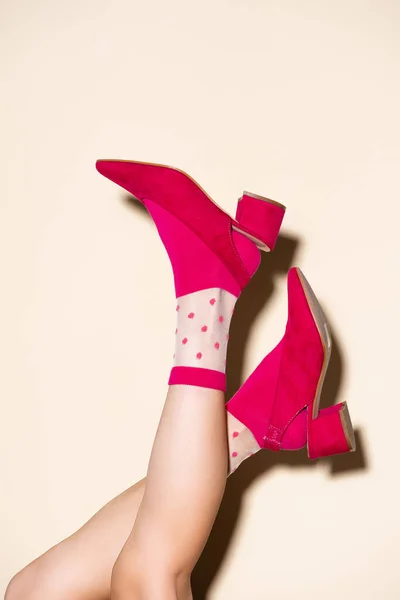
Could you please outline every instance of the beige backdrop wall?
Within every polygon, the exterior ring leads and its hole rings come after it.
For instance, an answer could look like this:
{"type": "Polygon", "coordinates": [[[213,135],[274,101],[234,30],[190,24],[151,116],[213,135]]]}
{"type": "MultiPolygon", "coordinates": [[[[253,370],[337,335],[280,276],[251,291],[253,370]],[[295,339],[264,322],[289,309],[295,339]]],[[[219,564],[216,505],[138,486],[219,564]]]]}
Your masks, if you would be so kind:
{"type": "Polygon", "coordinates": [[[219,203],[232,213],[243,188],[275,199],[288,205],[282,237],[275,256],[267,257],[256,283],[243,298],[235,318],[230,371],[231,388],[247,375],[281,336],[287,314],[285,273],[291,263],[300,265],[316,290],[331,321],[336,344],[327,400],[349,400],[360,449],[351,456],[309,465],[304,456],[261,454],[232,478],[200,578],[211,600],[306,599],[399,599],[398,549],[400,540],[398,435],[400,408],[398,384],[399,334],[399,206],[400,4],[395,1],[185,1],[3,0],[0,5],[1,93],[1,252],[1,440],[1,548],[0,589],[26,563],[81,526],[101,505],[143,476],[163,401],[173,348],[174,304],[170,267],[151,221],[127,202],[122,191],[96,174],[94,163],[97,157],[129,158],[175,165],[192,174],[219,203]]]}

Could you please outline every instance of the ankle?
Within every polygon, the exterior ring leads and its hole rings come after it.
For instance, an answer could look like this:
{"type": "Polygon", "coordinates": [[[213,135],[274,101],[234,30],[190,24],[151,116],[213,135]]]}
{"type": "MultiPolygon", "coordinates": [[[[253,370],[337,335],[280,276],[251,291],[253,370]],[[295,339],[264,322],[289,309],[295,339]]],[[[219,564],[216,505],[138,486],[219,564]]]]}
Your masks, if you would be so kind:
{"type": "Polygon", "coordinates": [[[236,297],[228,291],[218,288],[209,288],[188,294],[177,299],[177,324],[175,332],[175,350],[173,367],[169,381],[170,385],[177,384],[193,385],[225,391],[226,385],[226,358],[229,335],[229,328],[236,301],[236,297]]]}
{"type": "Polygon", "coordinates": [[[228,474],[231,475],[239,466],[242,462],[260,450],[260,447],[250,430],[242,423],[227,411],[228,449],[229,447],[229,470],[228,474]]]}

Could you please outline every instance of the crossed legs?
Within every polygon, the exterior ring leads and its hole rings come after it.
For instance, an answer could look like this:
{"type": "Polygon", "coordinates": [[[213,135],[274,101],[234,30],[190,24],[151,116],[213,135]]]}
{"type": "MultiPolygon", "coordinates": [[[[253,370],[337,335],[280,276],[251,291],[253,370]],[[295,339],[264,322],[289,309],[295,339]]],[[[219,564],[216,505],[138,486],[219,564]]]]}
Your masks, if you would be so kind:
{"type": "MultiPolygon", "coordinates": [[[[14,576],[9,585],[6,595],[6,600],[82,600],[110,600],[110,590],[112,574],[114,588],[124,589],[131,584],[130,565],[134,563],[130,534],[145,492],[146,479],[143,479],[110,501],[73,534],[36,559],[14,576]],[[126,541],[125,551],[121,552],[126,541]]],[[[228,456],[229,461],[228,472],[233,472],[239,463],[258,449],[250,433],[228,412],[224,411],[223,422],[227,431],[228,451],[219,452],[214,446],[217,455],[228,456]]],[[[166,499],[171,507],[175,500],[169,488],[165,497],[155,501],[155,510],[159,510],[166,499]]],[[[217,456],[203,446],[210,444],[210,438],[205,438],[202,445],[209,461],[208,468],[212,468],[217,456]]],[[[191,568],[189,564],[178,579],[184,582],[185,592],[189,593],[187,585],[187,574],[191,568]]],[[[192,442],[191,432],[188,430],[185,438],[190,446],[192,442]]],[[[204,512],[204,506],[200,506],[199,511],[200,517],[204,512]]],[[[183,556],[185,566],[189,553],[183,556]]],[[[207,485],[214,487],[214,481],[210,480],[207,485]]],[[[198,516],[196,512],[193,522],[197,523],[198,516]]],[[[189,472],[191,477],[195,477],[196,473],[189,472]]],[[[190,427],[195,427],[197,422],[193,422],[190,427]]],[[[171,436],[167,435],[168,445],[171,436]]],[[[173,435],[177,435],[176,429],[173,435]]]]}
{"type": "Polygon", "coordinates": [[[28,565],[12,579],[6,593],[6,600],[85,600],[132,599],[190,600],[191,596],[189,581],[191,572],[205,544],[214,521],[224,490],[227,471],[227,453],[226,418],[223,394],[218,391],[188,386],[172,386],[169,391],[154,444],[149,465],[147,483],[143,479],[108,503],[74,534],[28,565]]]}

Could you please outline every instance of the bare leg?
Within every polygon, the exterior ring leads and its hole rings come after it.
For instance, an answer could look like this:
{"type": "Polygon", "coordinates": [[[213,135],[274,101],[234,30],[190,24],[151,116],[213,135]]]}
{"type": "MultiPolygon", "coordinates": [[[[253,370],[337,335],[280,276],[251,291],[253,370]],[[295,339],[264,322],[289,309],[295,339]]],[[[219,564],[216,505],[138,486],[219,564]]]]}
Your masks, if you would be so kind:
{"type": "MultiPolygon", "coordinates": [[[[6,600],[64,600],[109,600],[110,594],[111,577],[113,566],[132,528],[144,493],[146,481],[144,478],[110,501],[77,531],[36,559],[14,576],[7,590],[6,600]]],[[[243,430],[243,425],[227,412],[229,473],[233,472],[241,461],[258,450],[258,446],[248,430],[243,430]]]]}
{"type": "MultiPolygon", "coordinates": [[[[146,480],[142,479],[106,504],[76,532],[33,561],[13,577],[7,590],[6,600],[73,600],[110,600],[111,575],[114,564],[129,535],[136,518],[145,488],[146,480]]],[[[237,469],[237,464],[259,448],[248,430],[243,432],[243,425],[227,412],[227,417],[229,469],[230,473],[237,469]]]]}
{"type": "Polygon", "coordinates": [[[197,561],[207,540],[218,510],[226,483],[227,463],[226,419],[223,392],[202,388],[178,385],[170,387],[150,458],[145,494],[132,531],[114,567],[111,588],[111,598],[118,600],[126,598],[135,600],[159,598],[163,600],[185,600],[191,597],[189,583],[191,572],[197,561]]]}
{"type": "MultiPolygon", "coordinates": [[[[160,486],[154,486],[154,492],[159,493],[163,485],[173,485],[171,489],[164,490],[165,494],[150,504],[146,518],[152,518],[152,512],[162,510],[163,520],[156,514],[155,525],[164,525],[164,515],[176,512],[176,519],[182,510],[187,510],[187,517],[194,525],[196,531],[193,536],[180,540],[180,547],[184,549],[189,545],[191,552],[183,553],[182,572],[174,568],[173,586],[178,586],[181,598],[189,598],[188,574],[201,551],[208,536],[208,531],[203,533],[205,527],[211,528],[223,491],[226,472],[226,457],[225,434],[222,438],[221,448],[213,455],[208,449],[208,444],[204,443],[203,466],[207,466],[206,475],[212,479],[206,481],[204,477],[198,477],[191,467],[193,437],[189,426],[186,431],[181,431],[178,423],[171,433],[177,443],[171,443],[169,436],[169,427],[174,425],[172,421],[178,412],[183,423],[187,419],[193,424],[192,410],[196,412],[207,440],[215,434],[218,423],[225,433],[226,420],[221,393],[197,388],[186,388],[189,397],[182,398],[182,394],[171,394],[165,408],[159,430],[163,437],[158,435],[152,457],[153,464],[158,452],[165,451],[164,461],[177,460],[186,457],[179,476],[173,478],[172,463],[166,471],[162,470],[160,486]],[[205,513],[200,498],[206,500],[207,490],[215,485],[212,464],[219,461],[222,456],[223,475],[219,495],[212,489],[213,496],[217,499],[215,512],[205,513]],[[175,495],[184,491],[185,477],[192,492],[198,494],[199,501],[188,507],[183,496],[174,503],[175,495]],[[221,411],[211,410],[221,404],[221,411]],[[181,447],[184,441],[188,442],[186,448],[181,447]],[[201,480],[205,490],[200,492],[201,480]],[[196,546],[192,546],[192,539],[196,546]]],[[[107,504],[74,534],[31,563],[12,579],[6,593],[6,600],[104,600],[110,599],[110,583],[114,563],[132,528],[144,493],[146,481],[142,480],[107,504]]],[[[149,523],[149,539],[154,540],[154,535],[164,536],[163,528],[159,531],[149,523]]],[[[172,523],[166,523],[166,540],[171,535],[178,540],[172,523]]],[[[181,565],[179,548],[175,546],[176,550],[170,554],[176,565],[181,565]]],[[[128,572],[123,574],[131,577],[135,561],[125,564],[128,572]]],[[[124,556],[132,559],[133,544],[124,556]]],[[[147,530],[142,529],[144,535],[147,539],[147,530]]],[[[163,466],[155,464],[155,468],[163,466]]]]}
{"type": "Polygon", "coordinates": [[[6,591],[5,600],[109,600],[112,568],[119,553],[129,535],[143,496],[146,481],[143,479],[113,499],[102,508],[76,532],[33,561],[13,577],[6,591]]]}

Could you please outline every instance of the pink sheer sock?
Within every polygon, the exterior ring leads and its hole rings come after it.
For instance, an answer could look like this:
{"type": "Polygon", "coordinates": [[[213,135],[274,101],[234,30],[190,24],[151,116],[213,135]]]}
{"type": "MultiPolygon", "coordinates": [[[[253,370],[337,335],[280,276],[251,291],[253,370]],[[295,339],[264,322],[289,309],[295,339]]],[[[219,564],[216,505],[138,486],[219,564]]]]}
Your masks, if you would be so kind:
{"type": "Polygon", "coordinates": [[[178,298],[177,311],[176,345],[173,370],[171,377],[172,382],[179,376],[182,369],[184,377],[192,377],[195,384],[205,387],[210,387],[209,382],[214,381],[217,388],[224,390],[227,347],[229,336],[229,328],[236,300],[235,296],[219,288],[209,288],[178,298]]]}
{"type": "Polygon", "coordinates": [[[260,450],[260,447],[250,430],[231,414],[227,410],[227,431],[228,439],[229,467],[228,474],[231,475],[239,466],[243,461],[253,455],[260,450]]]}

